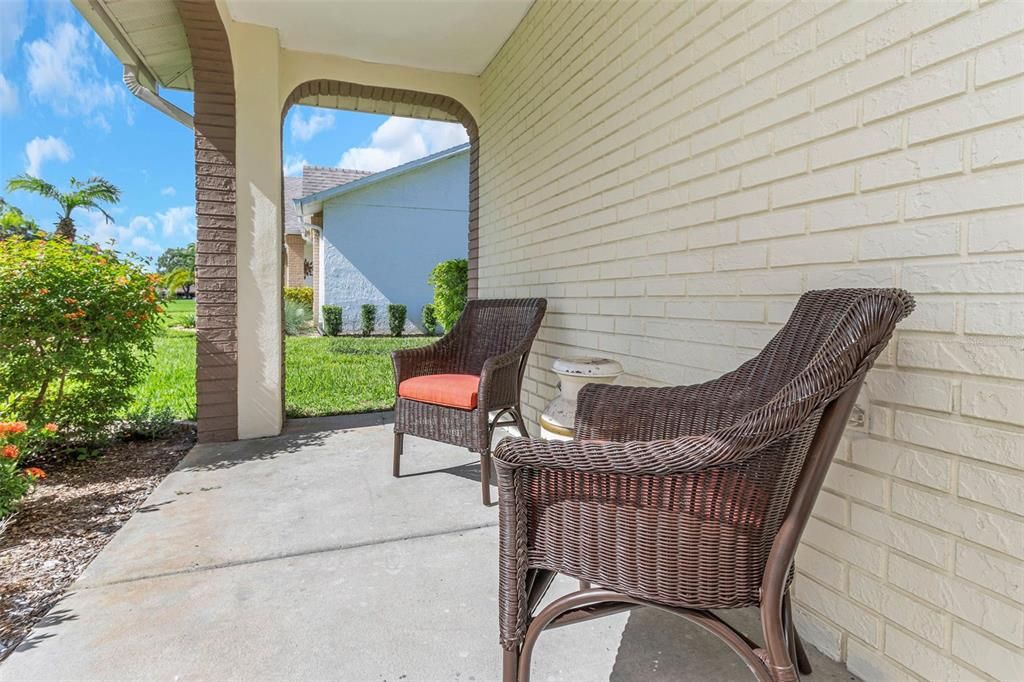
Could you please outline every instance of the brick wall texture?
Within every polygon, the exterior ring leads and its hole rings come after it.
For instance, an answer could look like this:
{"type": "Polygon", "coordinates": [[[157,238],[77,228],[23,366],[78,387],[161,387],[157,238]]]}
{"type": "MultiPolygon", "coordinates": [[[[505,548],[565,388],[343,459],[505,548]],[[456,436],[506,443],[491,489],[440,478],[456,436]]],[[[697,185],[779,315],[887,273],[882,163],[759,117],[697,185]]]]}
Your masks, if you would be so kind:
{"type": "Polygon", "coordinates": [[[538,0],[482,76],[479,183],[479,285],[481,296],[546,296],[550,307],[524,382],[530,418],[556,393],[550,362],[559,355],[593,353],[620,359],[631,383],[691,383],[713,378],[755,354],[786,318],[801,291],[846,286],[903,286],[919,303],[869,377],[862,398],[868,423],[847,433],[798,553],[796,595],[802,632],[865,679],[1024,679],[1024,213],[1024,13],[1014,1],[848,2],[554,2],[538,0]]]}
{"type": "Polygon", "coordinates": [[[305,287],[305,240],[302,235],[286,234],[284,239],[285,247],[284,287],[305,287]]]}
{"type": "Polygon", "coordinates": [[[235,94],[232,62],[226,34],[215,3],[210,0],[176,0],[175,5],[183,21],[192,57],[195,96],[194,107],[197,234],[196,277],[197,307],[197,424],[199,441],[228,441],[237,439],[238,392],[237,379],[237,304],[235,154],[235,94]]]}

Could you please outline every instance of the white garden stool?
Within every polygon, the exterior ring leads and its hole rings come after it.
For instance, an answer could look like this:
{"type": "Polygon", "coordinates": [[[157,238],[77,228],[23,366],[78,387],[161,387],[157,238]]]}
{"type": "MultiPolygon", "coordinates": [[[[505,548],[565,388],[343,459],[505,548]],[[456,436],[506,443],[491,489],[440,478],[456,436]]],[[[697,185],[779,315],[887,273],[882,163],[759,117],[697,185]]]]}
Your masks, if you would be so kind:
{"type": "Polygon", "coordinates": [[[560,394],[547,405],[540,418],[541,437],[550,440],[572,440],[574,436],[574,423],[578,392],[585,385],[589,383],[611,384],[624,372],[621,364],[613,359],[594,357],[567,357],[558,359],[553,363],[552,370],[559,376],[560,386],[560,394]]]}

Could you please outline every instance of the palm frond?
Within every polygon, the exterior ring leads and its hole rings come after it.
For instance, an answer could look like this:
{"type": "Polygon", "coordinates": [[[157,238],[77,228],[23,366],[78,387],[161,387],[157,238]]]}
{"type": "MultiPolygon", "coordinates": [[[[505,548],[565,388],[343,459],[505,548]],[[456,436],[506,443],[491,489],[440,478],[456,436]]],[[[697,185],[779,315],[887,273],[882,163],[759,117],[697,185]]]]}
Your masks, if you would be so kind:
{"type": "Polygon", "coordinates": [[[22,174],[9,179],[7,183],[7,191],[11,192],[16,191],[24,191],[33,193],[61,202],[62,198],[62,194],[54,185],[34,176],[26,174],[22,174]]]}

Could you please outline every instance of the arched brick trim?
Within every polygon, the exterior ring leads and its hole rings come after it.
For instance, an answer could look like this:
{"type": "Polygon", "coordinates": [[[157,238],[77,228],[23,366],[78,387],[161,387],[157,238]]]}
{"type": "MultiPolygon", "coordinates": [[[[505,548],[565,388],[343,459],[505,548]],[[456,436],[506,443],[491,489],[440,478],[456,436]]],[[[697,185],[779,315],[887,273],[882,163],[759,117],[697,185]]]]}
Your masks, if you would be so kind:
{"type": "Polygon", "coordinates": [[[467,131],[470,144],[468,239],[468,268],[469,298],[476,298],[478,293],[479,265],[478,213],[479,209],[479,139],[477,123],[468,110],[456,100],[448,96],[394,88],[385,88],[327,79],[318,79],[303,83],[296,87],[284,102],[282,113],[282,124],[291,106],[312,97],[323,96],[352,97],[379,102],[386,102],[436,110],[446,114],[463,125],[467,131]]]}
{"type": "Polygon", "coordinates": [[[174,0],[182,19],[191,53],[194,82],[194,118],[196,174],[197,252],[196,258],[197,402],[199,440],[204,442],[237,440],[238,434],[237,277],[236,240],[235,92],[231,54],[227,35],[214,0],[174,0]]]}

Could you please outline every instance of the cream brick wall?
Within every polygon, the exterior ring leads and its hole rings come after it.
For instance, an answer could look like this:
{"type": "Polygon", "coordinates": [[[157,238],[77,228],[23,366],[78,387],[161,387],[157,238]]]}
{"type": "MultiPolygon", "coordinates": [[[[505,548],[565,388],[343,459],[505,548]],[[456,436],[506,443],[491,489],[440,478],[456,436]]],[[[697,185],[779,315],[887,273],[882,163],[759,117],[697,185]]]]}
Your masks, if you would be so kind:
{"type": "Polygon", "coordinates": [[[864,428],[848,431],[799,552],[797,594],[802,631],[864,679],[1024,679],[1024,297],[1024,8],[1018,1],[778,2],[537,2],[482,76],[480,286],[482,296],[546,296],[550,307],[525,383],[530,418],[555,393],[550,361],[568,353],[596,353],[621,360],[633,383],[690,383],[712,378],[754,355],[785,319],[800,292],[817,287],[901,286],[913,291],[919,303],[871,374],[861,400],[869,417],[864,428]]]}

